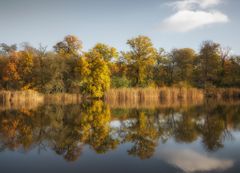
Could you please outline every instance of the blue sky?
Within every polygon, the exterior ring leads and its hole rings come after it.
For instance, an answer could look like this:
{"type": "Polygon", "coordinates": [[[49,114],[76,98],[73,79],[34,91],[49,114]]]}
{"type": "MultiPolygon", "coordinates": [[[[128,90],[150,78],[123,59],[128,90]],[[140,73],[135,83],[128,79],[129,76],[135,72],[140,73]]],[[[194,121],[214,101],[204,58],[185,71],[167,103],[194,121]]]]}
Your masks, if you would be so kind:
{"type": "Polygon", "coordinates": [[[145,35],[150,37],[157,48],[162,47],[168,50],[175,48],[190,47],[198,50],[202,41],[207,40],[212,40],[221,43],[222,45],[231,47],[235,54],[240,54],[239,34],[240,26],[240,9],[240,0],[141,0],[0,0],[0,41],[9,44],[27,42],[37,47],[41,43],[51,49],[55,43],[63,39],[64,36],[71,34],[78,36],[83,42],[84,50],[87,50],[99,42],[105,43],[113,46],[120,50],[127,50],[126,40],[139,35],[145,35]]]}

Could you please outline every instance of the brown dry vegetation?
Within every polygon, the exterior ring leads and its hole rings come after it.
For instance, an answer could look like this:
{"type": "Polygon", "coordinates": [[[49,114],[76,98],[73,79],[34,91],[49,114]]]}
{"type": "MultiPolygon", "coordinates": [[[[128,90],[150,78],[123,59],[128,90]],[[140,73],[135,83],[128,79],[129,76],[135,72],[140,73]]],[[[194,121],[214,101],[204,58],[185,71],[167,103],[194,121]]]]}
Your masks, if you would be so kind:
{"type": "Polygon", "coordinates": [[[204,94],[203,90],[199,89],[191,88],[182,88],[165,87],[161,88],[133,88],[115,89],[111,89],[106,93],[105,97],[105,101],[112,107],[123,107],[130,108],[143,107],[147,108],[152,107],[172,107],[179,106],[196,104],[200,104],[203,102],[204,98],[204,94]]]}
{"type": "MultiPolygon", "coordinates": [[[[203,104],[205,100],[210,98],[215,100],[218,102],[222,102],[226,103],[229,102],[233,103],[240,98],[240,88],[229,88],[225,89],[221,88],[204,90],[200,89],[183,87],[163,87],[161,88],[127,88],[111,89],[105,93],[105,101],[110,107],[115,108],[121,107],[122,108],[145,108],[178,107],[189,106],[203,104]]],[[[51,104],[76,104],[81,102],[81,94],[71,94],[67,93],[51,94],[44,95],[32,90],[27,90],[25,91],[0,91],[0,109],[19,108],[24,108],[33,109],[44,103],[51,104]]]]}
{"type": "Polygon", "coordinates": [[[64,93],[54,94],[50,94],[44,95],[32,90],[28,90],[24,91],[0,91],[0,109],[23,109],[21,108],[33,109],[45,103],[50,104],[75,104],[80,102],[81,98],[82,97],[78,94],[70,94],[64,93]]]}

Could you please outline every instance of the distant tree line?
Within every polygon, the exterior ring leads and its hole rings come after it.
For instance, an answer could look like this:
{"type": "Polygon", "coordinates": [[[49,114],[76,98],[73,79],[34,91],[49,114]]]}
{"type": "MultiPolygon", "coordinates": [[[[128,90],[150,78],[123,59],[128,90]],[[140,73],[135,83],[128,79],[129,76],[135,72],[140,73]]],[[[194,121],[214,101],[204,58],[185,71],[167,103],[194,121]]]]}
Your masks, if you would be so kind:
{"type": "Polygon", "coordinates": [[[230,49],[221,47],[221,45],[211,41],[207,41],[203,42],[198,53],[190,48],[174,49],[170,52],[167,52],[163,49],[156,49],[149,38],[145,36],[141,36],[128,40],[127,43],[130,47],[129,51],[119,52],[113,47],[100,43],[96,44],[93,48],[86,52],[82,48],[82,42],[75,36],[70,35],[65,37],[63,41],[57,43],[54,47],[54,51],[47,51],[45,47],[35,48],[25,43],[19,51],[15,45],[0,44],[0,88],[7,90],[22,90],[31,89],[46,93],[64,92],[79,93],[83,95],[94,97],[102,97],[108,88],[133,87],[142,87],[181,86],[189,86],[201,88],[216,87],[240,87],[240,56],[234,56],[230,54],[230,49]]]}

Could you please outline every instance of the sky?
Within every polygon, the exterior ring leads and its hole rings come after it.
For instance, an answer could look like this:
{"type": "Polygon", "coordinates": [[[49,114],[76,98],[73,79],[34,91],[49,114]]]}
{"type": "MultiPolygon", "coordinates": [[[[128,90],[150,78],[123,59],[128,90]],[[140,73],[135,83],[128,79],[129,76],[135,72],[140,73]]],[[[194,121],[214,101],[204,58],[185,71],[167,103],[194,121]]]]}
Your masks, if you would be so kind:
{"type": "Polygon", "coordinates": [[[240,28],[240,9],[240,0],[0,0],[0,43],[5,43],[10,44],[26,42],[38,48],[40,43],[44,46],[48,46],[48,49],[52,49],[53,45],[59,41],[63,40],[64,36],[69,35],[76,35],[83,43],[84,50],[88,50],[99,42],[107,44],[116,47],[119,51],[128,49],[126,41],[139,35],[145,35],[151,38],[156,48],[164,48],[168,51],[174,48],[180,48],[189,47],[198,51],[202,42],[206,40],[212,40],[221,44],[225,47],[231,47],[233,54],[240,54],[239,34],[240,28]]]}

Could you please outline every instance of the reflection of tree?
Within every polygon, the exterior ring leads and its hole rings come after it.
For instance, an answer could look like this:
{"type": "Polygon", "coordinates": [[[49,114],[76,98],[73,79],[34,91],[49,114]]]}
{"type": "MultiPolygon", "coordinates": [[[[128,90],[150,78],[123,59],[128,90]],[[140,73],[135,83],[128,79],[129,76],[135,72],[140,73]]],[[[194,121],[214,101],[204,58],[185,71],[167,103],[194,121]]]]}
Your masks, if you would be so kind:
{"type": "Polygon", "coordinates": [[[217,150],[218,149],[223,147],[222,135],[224,130],[224,121],[220,119],[219,118],[219,117],[209,115],[209,116],[206,117],[205,122],[203,126],[200,126],[200,131],[201,131],[203,136],[202,139],[204,144],[208,150],[213,151],[217,150]]]}
{"type": "Polygon", "coordinates": [[[174,132],[174,135],[177,141],[181,141],[185,142],[190,143],[196,140],[198,136],[197,127],[196,129],[196,124],[193,117],[190,116],[192,115],[184,114],[184,112],[180,119],[176,124],[176,128],[174,132]]]}
{"type": "Polygon", "coordinates": [[[0,121],[0,131],[1,151],[5,148],[13,149],[17,149],[22,146],[26,151],[34,146],[38,146],[42,148],[47,144],[50,147],[58,154],[63,156],[66,160],[73,161],[77,159],[81,153],[82,148],[84,144],[89,144],[96,152],[101,153],[107,152],[108,150],[116,148],[119,142],[111,136],[111,130],[109,125],[111,118],[110,111],[106,105],[100,100],[87,103],[83,103],[80,105],[70,105],[66,106],[56,105],[45,105],[36,110],[27,113],[23,111],[5,111],[1,112],[0,121]]]}
{"type": "Polygon", "coordinates": [[[118,143],[118,140],[114,139],[110,134],[110,128],[109,124],[111,120],[111,116],[109,108],[105,106],[103,102],[99,100],[98,100],[87,104],[83,106],[83,111],[81,115],[82,117],[82,122],[81,126],[83,131],[84,136],[82,137],[85,143],[89,144],[96,152],[100,153],[104,153],[110,149],[115,149],[118,143]]]}
{"type": "Polygon", "coordinates": [[[225,140],[230,140],[233,138],[231,134],[231,128],[240,129],[240,120],[239,116],[240,110],[240,106],[220,106],[208,104],[184,109],[175,109],[171,108],[151,110],[136,109],[128,110],[113,110],[112,113],[117,113],[117,116],[111,115],[109,108],[100,100],[90,101],[79,105],[45,105],[35,110],[5,110],[0,112],[0,151],[7,149],[14,150],[23,149],[27,151],[37,146],[40,152],[43,149],[50,148],[65,159],[69,161],[77,160],[81,154],[82,149],[84,145],[88,145],[98,153],[104,153],[117,147],[119,143],[129,142],[133,144],[132,148],[128,150],[129,154],[139,157],[142,159],[148,158],[152,156],[159,141],[165,142],[169,138],[174,138],[176,142],[183,142],[190,143],[196,140],[200,136],[204,146],[209,151],[215,151],[222,147],[225,140]],[[119,129],[110,126],[111,119],[119,120],[121,125],[119,129]]]}
{"type": "Polygon", "coordinates": [[[0,123],[1,139],[2,145],[7,147],[12,150],[14,150],[21,146],[25,149],[27,150],[31,145],[33,141],[33,136],[32,129],[34,128],[31,123],[31,118],[33,118],[29,116],[25,113],[21,111],[19,115],[17,111],[6,111],[1,113],[0,123]]]}
{"type": "Polygon", "coordinates": [[[207,104],[203,106],[203,109],[204,123],[198,126],[202,135],[202,139],[203,143],[207,150],[211,151],[215,151],[223,147],[224,134],[226,134],[225,132],[227,131],[226,118],[228,114],[227,113],[225,109],[221,106],[212,106],[208,104],[207,104]]]}
{"type": "Polygon", "coordinates": [[[127,152],[131,155],[132,155],[140,157],[142,159],[150,158],[154,153],[157,142],[160,135],[160,131],[159,130],[157,125],[156,127],[156,120],[154,116],[146,116],[144,112],[139,112],[136,118],[136,122],[134,121],[131,122],[130,126],[126,128],[127,132],[126,138],[124,139],[128,142],[130,142],[134,143],[133,147],[127,152]]]}
{"type": "Polygon", "coordinates": [[[66,160],[72,161],[76,160],[79,156],[82,150],[83,144],[89,144],[95,151],[99,153],[103,153],[107,151],[116,147],[118,143],[118,141],[114,139],[110,136],[110,129],[109,124],[111,119],[110,110],[104,105],[102,101],[98,100],[96,101],[92,101],[87,103],[83,103],[80,105],[80,109],[77,109],[77,113],[67,109],[68,115],[64,116],[63,125],[58,128],[55,132],[53,138],[53,148],[58,154],[63,155],[66,160]]]}

